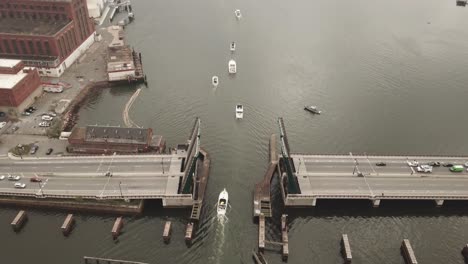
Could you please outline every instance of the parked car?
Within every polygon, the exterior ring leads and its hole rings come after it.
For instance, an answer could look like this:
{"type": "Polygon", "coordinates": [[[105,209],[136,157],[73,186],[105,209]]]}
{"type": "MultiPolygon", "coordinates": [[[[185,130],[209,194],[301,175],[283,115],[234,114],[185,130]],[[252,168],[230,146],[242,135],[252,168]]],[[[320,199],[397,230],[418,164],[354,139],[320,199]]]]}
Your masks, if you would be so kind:
{"type": "Polygon", "coordinates": [[[49,148],[46,153],[46,155],[50,155],[53,151],[53,148],[49,148]]]}
{"type": "Polygon", "coordinates": [[[34,182],[42,182],[42,179],[38,177],[33,177],[29,179],[31,180],[29,181],[34,182]]]}
{"type": "Polygon", "coordinates": [[[57,115],[57,114],[53,112],[50,112],[46,114],[52,117],[56,117],[57,115]]]}
{"type": "Polygon", "coordinates": [[[53,117],[46,115],[45,115],[40,118],[44,121],[52,121],[53,119],[53,117]]]}
{"type": "Polygon", "coordinates": [[[0,117],[2,117],[6,116],[6,113],[4,112],[0,112],[0,117]]]}
{"type": "Polygon", "coordinates": [[[421,165],[417,167],[417,171],[420,172],[427,173],[431,173],[433,168],[431,167],[433,166],[425,165],[421,165]]]}
{"type": "Polygon", "coordinates": [[[386,166],[386,163],[384,162],[380,162],[376,163],[376,166],[386,166]]]}
{"type": "Polygon", "coordinates": [[[29,116],[32,114],[30,112],[24,111],[26,112],[22,112],[21,115],[25,116],[29,116]]]}
{"type": "Polygon", "coordinates": [[[453,172],[463,172],[464,168],[462,165],[455,165],[451,167],[450,166],[450,171],[453,172]]]}
{"type": "Polygon", "coordinates": [[[15,182],[14,187],[17,188],[23,189],[27,186],[26,185],[25,183],[18,183],[20,182],[16,183],[15,182]]]}
{"type": "Polygon", "coordinates": [[[419,161],[418,163],[415,159],[414,161],[407,161],[408,166],[412,167],[416,167],[419,166],[419,161]]]}
{"type": "Polygon", "coordinates": [[[48,122],[40,122],[39,125],[39,127],[50,127],[50,123],[48,122]]]}
{"type": "Polygon", "coordinates": [[[441,166],[441,163],[436,161],[437,162],[429,162],[428,165],[430,166],[437,167],[441,166]]]}
{"type": "Polygon", "coordinates": [[[21,179],[21,176],[17,175],[16,176],[12,175],[9,175],[8,178],[8,180],[15,181],[17,181],[21,179]]]}
{"type": "Polygon", "coordinates": [[[39,146],[35,144],[31,147],[30,154],[35,154],[37,151],[39,147],[37,147],[39,146]]]}

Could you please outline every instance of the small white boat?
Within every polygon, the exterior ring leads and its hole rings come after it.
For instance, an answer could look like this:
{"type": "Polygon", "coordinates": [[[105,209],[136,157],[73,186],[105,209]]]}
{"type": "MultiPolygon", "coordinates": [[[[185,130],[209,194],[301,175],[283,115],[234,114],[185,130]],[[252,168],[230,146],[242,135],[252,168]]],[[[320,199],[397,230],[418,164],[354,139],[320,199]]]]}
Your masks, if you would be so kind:
{"type": "Polygon", "coordinates": [[[225,216],[227,210],[228,202],[228,193],[225,188],[224,188],[222,192],[219,195],[217,207],[217,212],[218,216],[225,216]]]}
{"type": "Polygon", "coordinates": [[[321,114],[322,111],[320,110],[318,110],[316,106],[305,106],[304,108],[305,110],[310,112],[314,114],[321,114]]]}
{"type": "Polygon", "coordinates": [[[212,82],[213,86],[217,87],[219,83],[219,81],[218,76],[213,76],[212,78],[212,82]]]}
{"type": "Polygon", "coordinates": [[[236,63],[235,61],[231,59],[230,61],[229,59],[228,68],[230,74],[235,74],[236,72],[236,63]]]}
{"type": "Polygon", "coordinates": [[[231,42],[230,49],[231,52],[234,52],[236,48],[236,43],[235,42],[231,42]]]}
{"type": "Polygon", "coordinates": [[[235,15],[237,19],[241,19],[242,15],[239,9],[238,9],[236,10],[235,11],[235,15]]]}
{"type": "Polygon", "coordinates": [[[236,118],[238,119],[242,119],[243,117],[243,105],[239,104],[237,104],[236,107],[236,118]]]}

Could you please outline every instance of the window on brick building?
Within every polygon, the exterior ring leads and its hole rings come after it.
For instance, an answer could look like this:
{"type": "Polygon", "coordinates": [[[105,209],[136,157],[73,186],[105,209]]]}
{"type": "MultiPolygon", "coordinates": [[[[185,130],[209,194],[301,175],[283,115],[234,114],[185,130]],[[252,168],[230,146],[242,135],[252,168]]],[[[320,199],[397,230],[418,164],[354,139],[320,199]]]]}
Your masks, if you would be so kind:
{"type": "Polygon", "coordinates": [[[34,51],[34,45],[31,39],[30,41],[29,39],[28,43],[29,49],[32,54],[36,53],[34,51]]]}
{"type": "Polygon", "coordinates": [[[42,47],[42,45],[40,41],[37,41],[36,44],[37,49],[38,53],[42,55],[43,54],[44,54],[42,47]]]}
{"type": "Polygon", "coordinates": [[[3,43],[5,48],[5,52],[7,53],[11,53],[11,51],[9,43],[5,38],[3,41],[3,43]]]}
{"type": "Polygon", "coordinates": [[[49,42],[45,41],[44,43],[45,47],[45,53],[48,55],[52,55],[50,47],[49,42]]]}
{"type": "Polygon", "coordinates": [[[19,54],[19,48],[16,40],[12,40],[11,43],[12,43],[13,49],[15,54],[19,54]]]}
{"type": "Polygon", "coordinates": [[[24,41],[23,40],[19,40],[20,48],[21,53],[24,54],[28,54],[26,47],[26,45],[24,41]]]}

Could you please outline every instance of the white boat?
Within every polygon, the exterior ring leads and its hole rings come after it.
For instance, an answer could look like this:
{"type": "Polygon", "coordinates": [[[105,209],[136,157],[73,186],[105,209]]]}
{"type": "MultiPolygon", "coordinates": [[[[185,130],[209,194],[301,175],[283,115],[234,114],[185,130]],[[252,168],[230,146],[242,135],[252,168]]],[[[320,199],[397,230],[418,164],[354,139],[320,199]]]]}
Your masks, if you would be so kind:
{"type": "Polygon", "coordinates": [[[235,15],[237,19],[241,19],[242,15],[239,9],[238,9],[236,10],[235,11],[235,15]]]}
{"type": "Polygon", "coordinates": [[[235,74],[237,70],[236,67],[236,63],[235,61],[231,59],[230,61],[229,59],[228,68],[230,74],[235,74]]]}
{"type": "Polygon", "coordinates": [[[212,82],[213,86],[217,87],[219,83],[219,81],[218,76],[213,76],[212,78],[212,82]]]}
{"type": "Polygon", "coordinates": [[[242,119],[243,117],[243,105],[239,104],[237,104],[236,107],[236,118],[238,119],[242,119]]]}
{"type": "Polygon", "coordinates": [[[225,188],[224,188],[222,192],[219,195],[217,207],[217,212],[218,216],[225,216],[228,204],[228,193],[225,188]]]}
{"type": "Polygon", "coordinates": [[[236,43],[235,42],[231,42],[230,49],[231,52],[234,52],[236,48],[236,43]]]}

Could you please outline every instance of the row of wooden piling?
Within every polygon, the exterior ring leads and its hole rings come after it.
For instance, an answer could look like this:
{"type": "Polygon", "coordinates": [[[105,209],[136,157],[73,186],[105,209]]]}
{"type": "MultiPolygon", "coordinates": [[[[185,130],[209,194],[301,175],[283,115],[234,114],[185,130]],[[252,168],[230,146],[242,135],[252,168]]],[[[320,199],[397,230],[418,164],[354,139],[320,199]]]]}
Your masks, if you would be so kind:
{"type": "MultiPolygon", "coordinates": [[[[11,223],[12,228],[15,232],[19,232],[22,228],[26,222],[28,218],[26,211],[22,210],[21,210],[15,217],[11,223]]],[[[68,236],[72,230],[74,226],[75,221],[74,220],[73,214],[68,214],[65,219],[62,225],[61,226],[61,230],[64,236],[68,236]]],[[[115,239],[119,236],[123,227],[123,221],[122,217],[118,217],[115,222],[111,232],[112,233],[112,237],[115,239]]]]}

